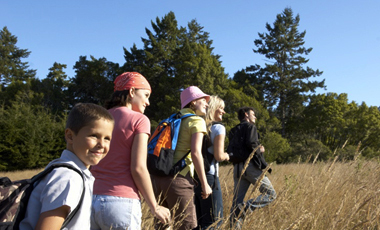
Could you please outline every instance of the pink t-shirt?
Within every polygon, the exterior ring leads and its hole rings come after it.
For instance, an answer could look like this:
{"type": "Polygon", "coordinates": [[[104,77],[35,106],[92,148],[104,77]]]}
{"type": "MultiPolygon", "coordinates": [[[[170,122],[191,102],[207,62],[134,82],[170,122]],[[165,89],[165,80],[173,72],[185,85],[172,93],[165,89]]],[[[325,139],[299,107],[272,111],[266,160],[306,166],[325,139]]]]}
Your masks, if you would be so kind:
{"type": "Polygon", "coordinates": [[[97,195],[105,195],[116,196],[135,199],[140,199],[137,187],[132,177],[131,170],[131,152],[134,136],[137,134],[146,133],[150,136],[150,121],[144,114],[130,110],[126,107],[117,107],[109,110],[109,111],[113,116],[115,120],[115,126],[113,132],[109,151],[106,157],[101,160],[99,164],[91,167],[91,172],[95,178],[93,193],[97,195]]]}

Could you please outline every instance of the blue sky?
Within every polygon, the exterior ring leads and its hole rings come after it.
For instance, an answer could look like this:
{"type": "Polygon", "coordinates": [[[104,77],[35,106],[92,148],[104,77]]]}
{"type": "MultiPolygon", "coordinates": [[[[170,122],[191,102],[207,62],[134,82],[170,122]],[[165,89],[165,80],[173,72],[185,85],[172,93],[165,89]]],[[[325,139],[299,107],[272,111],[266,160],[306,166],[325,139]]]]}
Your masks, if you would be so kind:
{"type": "Polygon", "coordinates": [[[253,54],[254,40],[258,38],[258,33],[268,32],[265,27],[266,23],[273,24],[277,15],[287,7],[292,8],[293,12],[300,15],[299,31],[306,30],[305,47],[312,47],[313,51],[306,57],[310,60],[307,66],[324,72],[318,79],[326,79],[327,90],[318,90],[317,93],[347,93],[349,102],[354,101],[360,105],[363,101],[369,106],[379,106],[380,90],[380,27],[379,23],[380,1],[376,0],[355,1],[351,0],[321,0],[317,1],[293,0],[254,1],[250,0],[233,1],[229,0],[185,1],[172,0],[150,1],[111,0],[111,1],[90,0],[42,1],[0,0],[1,5],[0,24],[1,30],[5,25],[11,33],[18,37],[18,47],[31,51],[31,55],[23,61],[28,61],[31,69],[37,69],[37,76],[42,79],[46,77],[49,69],[55,61],[67,65],[66,72],[70,78],[74,76],[73,66],[80,56],[88,56],[92,55],[96,58],[104,57],[109,61],[123,64],[125,61],[123,55],[123,47],[128,49],[135,44],[142,49],[141,37],[146,38],[145,28],[151,29],[151,21],[165,16],[170,11],[174,11],[179,26],[186,26],[192,19],[196,19],[213,40],[214,54],[221,55],[222,65],[230,77],[237,71],[254,64],[264,65],[265,61],[263,55],[253,54]]]}

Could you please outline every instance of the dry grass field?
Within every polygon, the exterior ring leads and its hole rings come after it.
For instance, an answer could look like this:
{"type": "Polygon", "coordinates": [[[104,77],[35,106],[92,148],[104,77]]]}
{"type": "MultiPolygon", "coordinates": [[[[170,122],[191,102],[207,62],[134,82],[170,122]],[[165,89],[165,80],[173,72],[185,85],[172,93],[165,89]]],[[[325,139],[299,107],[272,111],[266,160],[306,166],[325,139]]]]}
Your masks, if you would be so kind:
{"type": "MultiPolygon", "coordinates": [[[[380,229],[380,162],[356,160],[358,161],[342,163],[337,162],[298,164],[272,165],[273,173],[268,175],[277,193],[277,199],[269,206],[255,211],[246,218],[243,229],[271,229],[275,230],[296,229],[315,229],[319,230],[338,229],[380,229]]],[[[220,172],[220,179],[223,193],[225,220],[220,229],[229,229],[228,216],[231,205],[233,189],[232,166],[222,166],[220,172]]],[[[3,173],[1,176],[9,176],[12,180],[30,177],[41,170],[3,173]]],[[[153,229],[153,219],[144,202],[143,205],[143,229],[153,229]]],[[[251,187],[245,199],[255,198],[258,194],[251,187]]]]}
{"type": "MultiPolygon", "coordinates": [[[[380,229],[380,162],[360,161],[352,162],[344,163],[333,162],[323,163],[272,165],[273,173],[268,175],[277,193],[277,199],[270,205],[262,209],[257,210],[247,217],[242,229],[264,229],[279,230],[302,229],[313,230],[344,229],[380,229]]],[[[233,185],[233,177],[232,166],[223,166],[220,170],[220,178],[223,194],[225,220],[220,229],[229,229],[228,216],[232,201],[233,185]]],[[[144,217],[143,222],[144,229],[153,229],[152,220],[148,210],[143,208],[144,217]]],[[[256,198],[258,194],[251,185],[245,199],[256,198]]]]}

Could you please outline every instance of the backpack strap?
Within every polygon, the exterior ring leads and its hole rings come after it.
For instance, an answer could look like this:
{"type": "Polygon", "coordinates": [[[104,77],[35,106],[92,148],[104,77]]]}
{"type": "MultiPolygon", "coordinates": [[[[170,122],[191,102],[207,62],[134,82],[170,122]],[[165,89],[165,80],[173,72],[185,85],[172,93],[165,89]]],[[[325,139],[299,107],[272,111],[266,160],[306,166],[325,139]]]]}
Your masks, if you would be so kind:
{"type": "Polygon", "coordinates": [[[84,198],[85,190],[85,181],[83,176],[80,170],[69,164],[61,163],[57,163],[59,164],[54,164],[50,166],[43,171],[32,178],[33,181],[37,181],[42,178],[48,174],[54,169],[60,167],[65,167],[70,169],[76,172],[82,177],[83,183],[83,190],[78,204],[74,210],[65,218],[65,220],[62,225],[61,229],[64,229],[67,225],[72,219],[81,207],[84,198]]]}
{"type": "MultiPolygon", "coordinates": [[[[191,150],[189,150],[181,159],[174,164],[172,169],[174,173],[173,172],[174,176],[176,174],[184,169],[186,165],[183,165],[183,162],[186,157],[191,153],[191,150]]],[[[174,116],[175,116],[175,118],[181,119],[181,124],[183,119],[193,116],[198,116],[195,114],[190,113],[183,115],[182,116],[181,112],[178,112],[178,113],[171,115],[174,116]]]]}
{"type": "Polygon", "coordinates": [[[224,125],[222,122],[217,121],[212,121],[211,125],[212,123],[212,126],[218,124],[225,126],[224,125]]]}
{"type": "Polygon", "coordinates": [[[172,168],[173,172],[174,175],[183,170],[187,164],[183,165],[183,162],[186,157],[191,153],[191,150],[189,150],[181,159],[174,164],[172,168]]]}
{"type": "Polygon", "coordinates": [[[188,114],[183,115],[179,118],[183,119],[191,116],[198,116],[196,114],[188,113],[188,114]]]}
{"type": "MultiPolygon", "coordinates": [[[[181,119],[181,120],[188,117],[193,116],[197,116],[197,115],[192,113],[188,113],[183,115],[180,111],[177,112],[171,115],[168,119],[181,119]]],[[[168,120],[166,119],[161,122],[168,120]]]]}

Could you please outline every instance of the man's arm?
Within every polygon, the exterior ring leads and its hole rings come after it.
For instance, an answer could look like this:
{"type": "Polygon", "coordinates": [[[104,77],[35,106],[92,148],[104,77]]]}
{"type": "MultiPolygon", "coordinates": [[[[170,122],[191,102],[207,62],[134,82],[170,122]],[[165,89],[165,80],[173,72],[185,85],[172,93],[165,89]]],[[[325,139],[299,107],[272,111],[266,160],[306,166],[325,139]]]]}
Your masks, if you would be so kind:
{"type": "MultiPolygon", "coordinates": [[[[252,151],[261,144],[259,142],[257,129],[255,125],[249,125],[247,128],[245,139],[246,143],[246,146],[252,151]]],[[[263,152],[260,147],[256,152],[258,153],[263,152]]],[[[262,150],[264,150],[263,148],[262,150]]]]}

